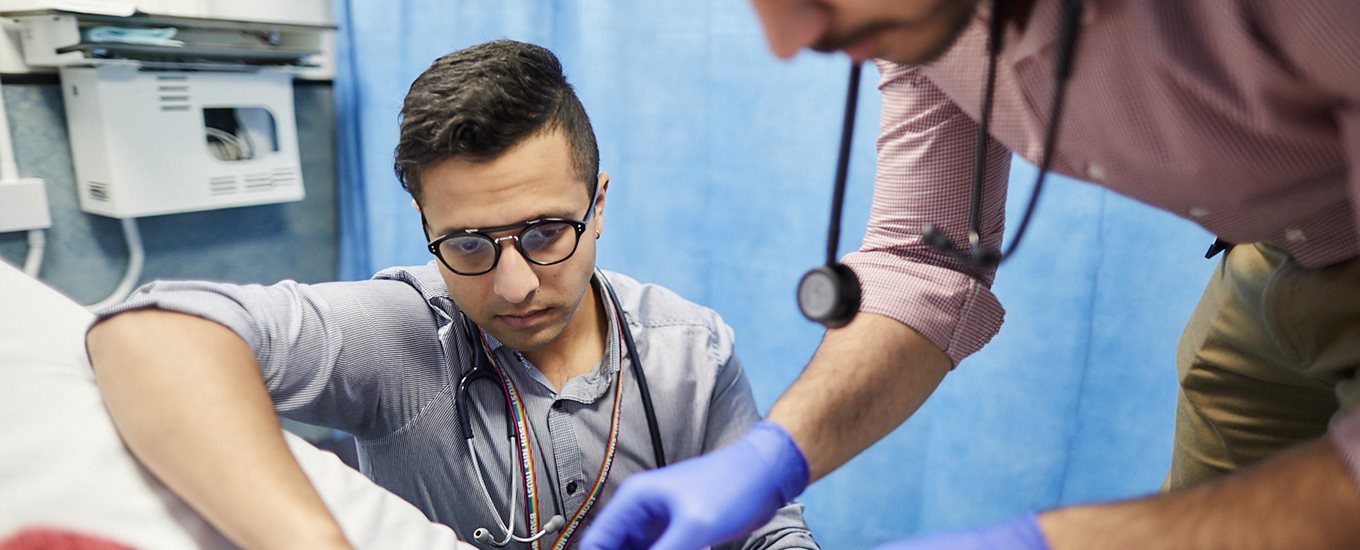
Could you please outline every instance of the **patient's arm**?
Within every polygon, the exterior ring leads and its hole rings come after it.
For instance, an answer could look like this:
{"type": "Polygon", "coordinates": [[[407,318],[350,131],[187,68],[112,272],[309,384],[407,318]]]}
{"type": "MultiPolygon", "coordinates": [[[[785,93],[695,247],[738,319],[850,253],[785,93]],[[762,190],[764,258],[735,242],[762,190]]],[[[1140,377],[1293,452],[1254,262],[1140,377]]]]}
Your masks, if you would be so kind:
{"type": "Polygon", "coordinates": [[[348,542],[285,444],[254,353],[238,335],[221,325],[192,316],[146,308],[116,315],[97,324],[88,334],[88,347],[101,393],[120,434],[138,459],[236,544],[250,548],[345,548],[348,542]]]}

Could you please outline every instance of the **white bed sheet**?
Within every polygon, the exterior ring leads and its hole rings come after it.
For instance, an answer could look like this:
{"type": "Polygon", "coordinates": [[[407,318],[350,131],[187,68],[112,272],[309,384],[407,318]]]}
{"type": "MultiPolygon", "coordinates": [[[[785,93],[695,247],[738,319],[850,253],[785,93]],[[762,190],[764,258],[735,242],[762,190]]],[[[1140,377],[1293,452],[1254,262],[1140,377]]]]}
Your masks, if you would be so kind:
{"type": "MultiPolygon", "coordinates": [[[[66,298],[0,260],[0,541],[26,527],[52,527],[96,535],[141,549],[233,548],[229,542],[140,465],[123,445],[102,404],[84,348],[84,333],[93,315],[66,298]]],[[[359,548],[474,548],[459,541],[449,527],[428,521],[420,511],[343,464],[335,455],[318,449],[292,434],[286,434],[291,449],[352,543],[359,548]]]]}

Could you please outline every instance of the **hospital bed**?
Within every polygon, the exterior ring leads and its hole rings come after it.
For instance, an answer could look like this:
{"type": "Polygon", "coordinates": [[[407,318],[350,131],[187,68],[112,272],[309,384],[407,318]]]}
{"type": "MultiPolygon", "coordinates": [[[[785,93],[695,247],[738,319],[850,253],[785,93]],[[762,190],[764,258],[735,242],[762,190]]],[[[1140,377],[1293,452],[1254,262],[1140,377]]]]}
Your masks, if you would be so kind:
{"type": "MultiPolygon", "coordinates": [[[[38,528],[78,533],[141,549],[231,548],[235,547],[142,467],[122,444],[104,408],[85,353],[84,335],[93,315],[65,297],[0,260],[0,542],[38,528]]],[[[450,528],[427,520],[416,508],[378,486],[331,455],[290,434],[285,434],[291,450],[355,547],[405,549],[474,548],[458,541],[450,528]]]]}

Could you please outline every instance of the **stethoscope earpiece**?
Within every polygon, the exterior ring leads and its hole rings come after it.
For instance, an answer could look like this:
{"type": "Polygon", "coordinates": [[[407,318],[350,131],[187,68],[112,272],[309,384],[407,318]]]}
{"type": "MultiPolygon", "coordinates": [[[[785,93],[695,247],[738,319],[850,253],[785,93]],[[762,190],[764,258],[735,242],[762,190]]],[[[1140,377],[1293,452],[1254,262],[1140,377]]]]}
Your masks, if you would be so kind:
{"type": "Polygon", "coordinates": [[[922,241],[932,248],[949,256],[976,270],[989,269],[998,266],[1003,258],[1000,251],[981,243],[976,233],[970,233],[970,240],[969,253],[965,254],[955,246],[949,238],[935,224],[924,224],[921,230],[922,241]]]}
{"type": "Polygon", "coordinates": [[[490,544],[494,545],[494,539],[486,528],[477,528],[473,534],[473,539],[477,542],[483,544],[490,544]]]}
{"type": "Polygon", "coordinates": [[[797,299],[800,310],[804,316],[829,328],[838,328],[846,325],[852,320],[859,308],[861,294],[858,278],[852,270],[843,264],[837,263],[817,267],[807,272],[798,283],[797,299]]]}
{"type": "Polygon", "coordinates": [[[1002,49],[1008,3],[1003,0],[992,0],[992,19],[989,24],[987,48],[988,59],[976,136],[969,213],[969,254],[964,254],[935,224],[926,224],[921,231],[922,239],[927,245],[958,260],[966,266],[978,271],[996,268],[1013,255],[1022,240],[1034,212],[1052,162],[1065,99],[1065,95],[1077,44],[1082,10],[1081,0],[1063,0],[1063,13],[1060,21],[1058,48],[1055,59],[1055,80],[1042,152],[1038,165],[1039,169],[1028,201],[1011,243],[1004,252],[1000,248],[988,246],[981,242],[982,189],[986,165],[985,160],[995,85],[996,65],[1002,49]]]}
{"type": "Polygon", "coordinates": [[[476,542],[497,547],[504,547],[512,540],[517,542],[526,543],[531,543],[545,536],[556,532],[562,529],[565,525],[565,518],[561,515],[553,515],[539,532],[530,537],[518,537],[508,533],[507,540],[503,541],[496,541],[486,528],[479,528],[473,531],[473,538],[476,542]]]}

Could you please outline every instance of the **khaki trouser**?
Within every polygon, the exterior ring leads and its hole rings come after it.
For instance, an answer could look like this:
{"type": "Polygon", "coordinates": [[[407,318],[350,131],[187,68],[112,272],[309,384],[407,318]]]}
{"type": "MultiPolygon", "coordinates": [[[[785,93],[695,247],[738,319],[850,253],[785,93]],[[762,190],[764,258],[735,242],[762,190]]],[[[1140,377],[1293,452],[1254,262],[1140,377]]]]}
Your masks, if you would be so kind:
{"type": "Polygon", "coordinates": [[[1292,445],[1324,435],[1330,422],[1360,405],[1360,259],[1354,259],[1321,269],[1304,269],[1279,248],[1266,244],[1237,245],[1224,257],[1209,283],[1180,340],[1177,359],[1180,384],[1171,468],[1162,489],[1175,489],[1219,476],[1270,457],[1292,445]]]}

